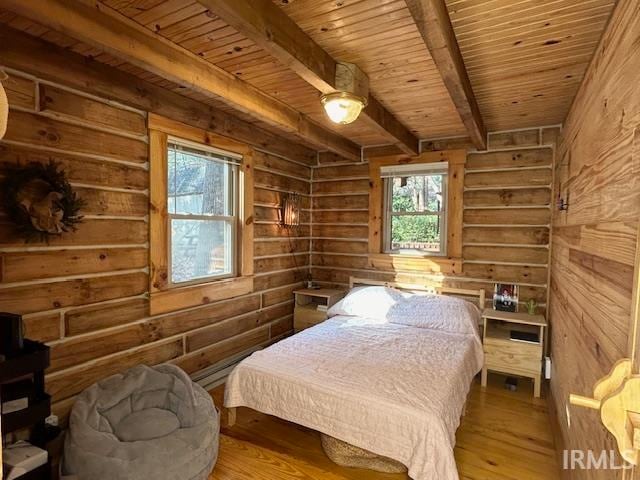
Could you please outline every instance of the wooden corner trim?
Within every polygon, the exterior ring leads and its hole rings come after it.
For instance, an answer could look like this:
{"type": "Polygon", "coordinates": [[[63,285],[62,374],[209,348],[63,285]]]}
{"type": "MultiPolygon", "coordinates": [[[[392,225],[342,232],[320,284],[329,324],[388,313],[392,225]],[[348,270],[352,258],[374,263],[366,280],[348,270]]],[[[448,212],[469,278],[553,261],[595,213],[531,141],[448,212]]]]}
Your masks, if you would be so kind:
{"type": "Polygon", "coordinates": [[[242,207],[239,216],[238,240],[237,245],[240,257],[238,267],[242,276],[253,275],[254,271],[254,165],[253,148],[247,154],[243,156],[243,162],[241,168],[241,175],[239,183],[240,190],[239,196],[242,200],[242,207]]]}
{"type": "Polygon", "coordinates": [[[167,134],[156,130],[149,130],[150,189],[149,204],[149,249],[150,261],[149,288],[150,292],[160,291],[168,285],[168,228],[167,195],[167,134]]]}

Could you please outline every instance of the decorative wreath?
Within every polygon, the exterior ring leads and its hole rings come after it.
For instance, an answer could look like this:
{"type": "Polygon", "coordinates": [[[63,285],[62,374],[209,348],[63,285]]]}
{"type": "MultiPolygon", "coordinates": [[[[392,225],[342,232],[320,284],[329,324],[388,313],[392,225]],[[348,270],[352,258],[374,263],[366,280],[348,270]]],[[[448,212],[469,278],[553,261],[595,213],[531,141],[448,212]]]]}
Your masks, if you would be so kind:
{"type": "Polygon", "coordinates": [[[79,213],[86,203],[73,190],[64,172],[58,168],[58,164],[52,161],[47,164],[33,162],[8,172],[0,188],[3,193],[3,201],[7,214],[16,227],[18,233],[24,237],[26,241],[47,241],[52,236],[60,235],[64,232],[75,231],[82,218],[79,213]]]}

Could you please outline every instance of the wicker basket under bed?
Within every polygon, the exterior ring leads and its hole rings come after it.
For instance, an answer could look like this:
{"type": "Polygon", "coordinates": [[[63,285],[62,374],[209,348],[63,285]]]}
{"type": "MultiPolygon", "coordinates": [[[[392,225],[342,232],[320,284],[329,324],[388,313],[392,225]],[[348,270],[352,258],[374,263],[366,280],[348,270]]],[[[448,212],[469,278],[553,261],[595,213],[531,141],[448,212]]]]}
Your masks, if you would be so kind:
{"type": "Polygon", "coordinates": [[[322,447],[327,456],[335,463],[341,466],[359,468],[363,468],[386,473],[406,473],[407,469],[404,465],[397,461],[386,457],[380,456],[327,435],[321,434],[322,447]]]}

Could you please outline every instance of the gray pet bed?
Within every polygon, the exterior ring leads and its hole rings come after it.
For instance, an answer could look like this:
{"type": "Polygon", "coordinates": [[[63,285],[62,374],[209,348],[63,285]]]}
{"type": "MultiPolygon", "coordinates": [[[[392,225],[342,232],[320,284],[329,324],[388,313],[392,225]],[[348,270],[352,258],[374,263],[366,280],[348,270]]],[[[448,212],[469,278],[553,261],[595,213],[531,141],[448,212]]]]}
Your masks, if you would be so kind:
{"type": "Polygon", "coordinates": [[[140,365],[120,374],[105,379],[85,390],[78,398],[72,410],[66,439],[63,474],[80,480],[206,480],[217,460],[219,435],[219,417],[211,398],[204,389],[192,382],[186,373],[174,365],[166,364],[154,367],[140,365]]]}

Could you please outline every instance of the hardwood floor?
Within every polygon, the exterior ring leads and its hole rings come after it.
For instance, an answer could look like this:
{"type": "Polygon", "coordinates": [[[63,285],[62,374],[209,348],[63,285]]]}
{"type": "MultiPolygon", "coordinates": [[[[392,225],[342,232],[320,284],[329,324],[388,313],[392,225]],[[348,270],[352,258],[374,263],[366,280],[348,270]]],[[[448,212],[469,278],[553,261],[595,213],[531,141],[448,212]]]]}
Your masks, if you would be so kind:
{"type": "MultiPolygon", "coordinates": [[[[474,384],[466,414],[458,431],[455,453],[461,480],[554,480],[560,478],[545,399],[532,399],[532,384],[526,380],[521,380],[519,390],[511,393],[502,387],[503,377],[491,374],[488,387],[483,392],[478,382],[474,384]]],[[[407,480],[406,475],[377,473],[373,471],[340,467],[329,460],[322,451],[318,432],[244,408],[240,408],[236,425],[232,429],[222,427],[219,460],[209,480],[269,480],[273,479],[294,480],[407,480]]],[[[218,408],[222,405],[223,387],[219,387],[211,393],[218,408]]],[[[223,424],[227,413],[223,411],[223,424]]]]}

